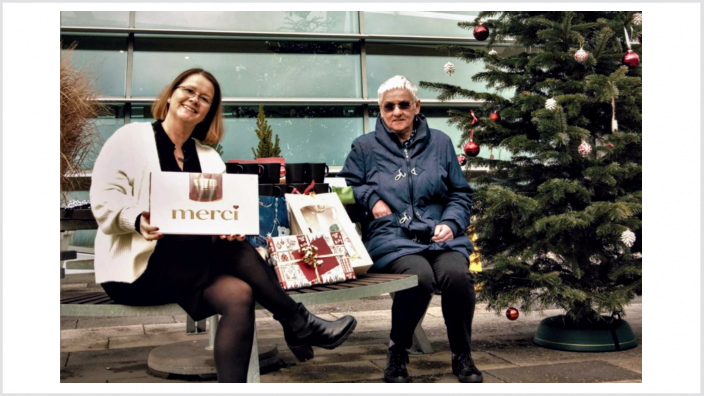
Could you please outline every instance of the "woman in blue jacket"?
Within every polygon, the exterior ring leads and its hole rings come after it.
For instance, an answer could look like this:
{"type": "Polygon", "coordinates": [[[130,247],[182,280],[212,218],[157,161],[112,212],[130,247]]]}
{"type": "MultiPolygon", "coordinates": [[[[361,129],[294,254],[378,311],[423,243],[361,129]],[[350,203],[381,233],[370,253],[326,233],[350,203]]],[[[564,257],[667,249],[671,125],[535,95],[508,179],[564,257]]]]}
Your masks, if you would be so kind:
{"type": "Polygon", "coordinates": [[[421,113],[416,87],[405,77],[395,76],[382,84],[378,91],[380,112],[374,132],[357,138],[340,174],[353,189],[355,200],[368,211],[362,226],[363,241],[375,263],[370,272],[418,275],[418,287],[396,293],[392,307],[392,326],[385,375],[386,382],[406,382],[410,380],[406,367],[413,333],[436,289],[442,291],[442,309],[452,353],[452,370],[461,382],[483,382],[483,377],[472,361],[470,346],[472,322],[475,304],[474,280],[468,269],[468,256],[474,248],[464,232],[469,224],[472,192],[458,163],[451,139],[439,130],[430,129],[425,118],[421,113]]]}

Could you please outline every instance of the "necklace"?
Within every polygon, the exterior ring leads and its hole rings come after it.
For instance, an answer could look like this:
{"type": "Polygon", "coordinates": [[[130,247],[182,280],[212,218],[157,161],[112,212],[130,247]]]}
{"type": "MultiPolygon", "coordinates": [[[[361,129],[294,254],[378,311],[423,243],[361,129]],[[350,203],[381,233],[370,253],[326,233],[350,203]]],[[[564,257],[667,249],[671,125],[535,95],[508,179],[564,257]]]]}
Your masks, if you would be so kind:
{"type": "Polygon", "coordinates": [[[178,161],[183,163],[184,162],[184,158],[182,157],[176,157],[178,161]]]}

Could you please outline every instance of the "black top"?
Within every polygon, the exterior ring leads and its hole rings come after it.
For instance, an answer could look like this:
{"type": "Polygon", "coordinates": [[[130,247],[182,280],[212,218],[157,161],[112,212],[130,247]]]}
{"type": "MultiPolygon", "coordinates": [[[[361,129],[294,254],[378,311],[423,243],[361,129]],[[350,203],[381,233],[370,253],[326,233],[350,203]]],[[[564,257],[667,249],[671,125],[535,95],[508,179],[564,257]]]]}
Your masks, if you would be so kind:
{"type": "Polygon", "coordinates": [[[200,173],[202,172],[198,156],[197,157],[195,142],[192,138],[187,139],[182,146],[182,150],[184,155],[183,170],[180,168],[174,155],[175,146],[163,128],[161,119],[152,124],[155,134],[156,143],[161,169],[164,172],[177,172],[200,173]]]}
{"type": "MultiPolygon", "coordinates": [[[[162,120],[157,120],[152,125],[154,131],[156,144],[161,170],[163,172],[177,172],[202,173],[201,167],[197,153],[194,139],[190,138],[186,140],[182,146],[182,150],[184,155],[183,170],[180,168],[174,155],[175,145],[166,133],[162,126],[162,120]]],[[[141,214],[137,216],[135,224],[135,230],[140,234],[140,226],[141,214]]]]}

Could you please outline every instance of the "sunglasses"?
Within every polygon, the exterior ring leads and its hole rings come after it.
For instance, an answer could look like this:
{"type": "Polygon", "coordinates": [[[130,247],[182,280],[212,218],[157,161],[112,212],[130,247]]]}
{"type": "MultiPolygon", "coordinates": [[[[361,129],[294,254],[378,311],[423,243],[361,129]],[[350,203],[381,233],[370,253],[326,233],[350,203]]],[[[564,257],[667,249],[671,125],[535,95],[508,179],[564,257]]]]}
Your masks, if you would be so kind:
{"type": "Polygon", "coordinates": [[[412,103],[410,102],[402,101],[404,102],[399,102],[398,104],[388,103],[384,104],[383,109],[386,111],[393,111],[397,105],[400,110],[407,110],[411,107],[412,103]]]}

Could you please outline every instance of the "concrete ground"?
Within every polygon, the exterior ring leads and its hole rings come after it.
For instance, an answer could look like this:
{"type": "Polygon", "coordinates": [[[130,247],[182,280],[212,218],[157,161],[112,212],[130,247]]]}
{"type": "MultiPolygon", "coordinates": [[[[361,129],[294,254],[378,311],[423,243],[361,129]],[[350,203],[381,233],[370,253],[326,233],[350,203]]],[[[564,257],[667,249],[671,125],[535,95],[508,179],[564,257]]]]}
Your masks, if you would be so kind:
{"type": "MultiPolygon", "coordinates": [[[[533,344],[532,336],[540,321],[545,317],[561,314],[561,310],[549,310],[528,315],[522,312],[518,320],[513,322],[487,311],[485,305],[477,304],[473,328],[473,355],[476,365],[484,373],[484,382],[536,383],[541,382],[577,383],[642,382],[642,303],[639,298],[626,308],[626,317],[639,341],[638,347],[626,351],[594,353],[569,352],[546,349],[533,344]]],[[[61,317],[61,349],[60,358],[61,382],[126,382],[130,383],[195,382],[215,382],[194,377],[160,378],[150,373],[147,363],[149,352],[155,347],[175,342],[207,338],[207,335],[189,335],[185,333],[185,315],[176,316],[109,318],[61,317]]],[[[340,303],[309,306],[310,311],[326,319],[334,319],[351,313],[358,321],[358,326],[346,343],[332,351],[315,348],[316,358],[304,363],[297,362],[286,346],[281,328],[268,311],[257,311],[257,328],[260,350],[275,345],[280,353],[280,370],[261,375],[262,383],[349,382],[382,382],[390,327],[391,297],[385,295],[340,303]]],[[[441,312],[440,297],[435,296],[422,326],[436,351],[428,355],[410,355],[409,372],[415,383],[458,382],[451,372],[449,347],[441,312]]],[[[61,281],[62,295],[100,290],[90,273],[69,275],[61,281]]]]}

